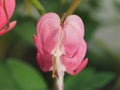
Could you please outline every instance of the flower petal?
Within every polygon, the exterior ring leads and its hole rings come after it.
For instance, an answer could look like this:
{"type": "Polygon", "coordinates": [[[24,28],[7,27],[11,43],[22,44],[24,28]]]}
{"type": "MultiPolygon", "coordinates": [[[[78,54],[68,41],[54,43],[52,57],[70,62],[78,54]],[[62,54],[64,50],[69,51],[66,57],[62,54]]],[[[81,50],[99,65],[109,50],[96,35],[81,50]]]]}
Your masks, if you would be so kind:
{"type": "Polygon", "coordinates": [[[37,48],[40,53],[44,54],[43,49],[42,51],[43,47],[43,44],[42,44],[40,36],[38,36],[34,35],[34,42],[37,48]]]}
{"type": "Polygon", "coordinates": [[[14,28],[17,22],[18,21],[14,21],[10,23],[9,26],[10,27],[7,27],[3,28],[0,32],[0,36],[4,35],[6,33],[14,28]]]}
{"type": "Polygon", "coordinates": [[[81,62],[77,69],[73,70],[75,71],[68,70],[69,72],[68,73],[72,75],[76,75],[83,70],[86,66],[88,62],[88,58],[87,58],[81,62]]]}
{"type": "Polygon", "coordinates": [[[50,70],[52,66],[52,56],[50,55],[45,55],[38,53],[37,54],[37,59],[40,66],[41,70],[45,72],[50,71],[50,70]]]}
{"type": "Polygon", "coordinates": [[[3,4],[3,0],[0,0],[0,7],[4,8],[2,7],[4,7],[3,4]]]}
{"type": "Polygon", "coordinates": [[[38,20],[37,29],[37,35],[40,39],[42,41],[39,41],[43,44],[42,48],[44,53],[49,53],[50,54],[55,47],[57,43],[59,34],[60,34],[60,28],[61,30],[60,23],[60,19],[58,15],[54,13],[49,13],[47,14],[46,14],[40,18],[39,22],[38,20]]]}
{"type": "Polygon", "coordinates": [[[75,52],[73,57],[69,57],[66,55],[62,55],[61,60],[61,61],[64,65],[66,68],[68,73],[73,72],[75,71],[73,70],[76,70],[79,66],[83,60],[86,52],[87,47],[85,42],[86,41],[82,40],[81,44],[78,50],[76,51],[78,52],[75,52]]]}
{"type": "Polygon", "coordinates": [[[6,14],[5,16],[4,10],[0,5],[0,30],[6,25],[7,21],[6,14]]]}
{"type": "Polygon", "coordinates": [[[77,49],[78,50],[83,39],[84,33],[84,26],[82,21],[78,16],[74,15],[69,15],[71,16],[68,16],[64,23],[63,30],[64,32],[63,45],[65,53],[68,57],[72,57],[73,56],[76,51],[77,53],[77,49]]]}
{"type": "Polygon", "coordinates": [[[15,7],[15,0],[5,0],[5,1],[7,12],[9,19],[10,19],[14,11],[15,7]]]}

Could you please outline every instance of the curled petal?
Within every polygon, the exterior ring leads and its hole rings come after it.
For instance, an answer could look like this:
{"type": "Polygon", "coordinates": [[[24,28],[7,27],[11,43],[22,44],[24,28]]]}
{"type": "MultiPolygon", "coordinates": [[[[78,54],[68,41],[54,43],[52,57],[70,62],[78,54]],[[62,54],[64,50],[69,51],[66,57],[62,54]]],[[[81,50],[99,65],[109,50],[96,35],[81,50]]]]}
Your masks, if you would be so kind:
{"type": "Polygon", "coordinates": [[[16,20],[11,22],[10,21],[10,25],[8,29],[9,30],[10,30],[14,28],[17,22],[16,20]]]}
{"type": "Polygon", "coordinates": [[[41,38],[39,39],[42,41],[39,41],[43,44],[43,48],[42,48],[44,53],[49,53],[50,54],[55,47],[57,43],[59,34],[60,34],[60,28],[61,30],[60,23],[60,19],[58,15],[54,13],[50,13],[48,14],[44,14],[46,15],[42,16],[38,22],[37,27],[37,36],[41,38]]]}
{"type": "Polygon", "coordinates": [[[50,71],[50,70],[52,66],[52,56],[50,55],[43,55],[39,53],[37,53],[37,59],[39,64],[42,71],[46,72],[50,71]]]}
{"type": "Polygon", "coordinates": [[[0,36],[1,36],[8,32],[14,28],[17,22],[18,21],[14,21],[10,23],[8,27],[3,28],[0,32],[0,36]]]}
{"type": "MultiPolygon", "coordinates": [[[[61,61],[64,65],[66,68],[68,73],[73,72],[75,71],[73,70],[76,70],[79,66],[83,60],[86,52],[87,47],[85,42],[86,41],[82,40],[81,44],[78,50],[76,51],[78,52],[75,52],[73,57],[69,57],[66,55],[62,55],[61,60],[61,61]]],[[[69,51],[70,51],[70,50],[69,49],[69,51]]]]}
{"type": "Polygon", "coordinates": [[[80,64],[74,71],[68,70],[69,72],[68,73],[72,75],[76,75],[83,70],[86,66],[88,62],[88,58],[87,58],[80,63],[80,64]]]}
{"type": "Polygon", "coordinates": [[[73,56],[76,51],[77,53],[77,51],[80,47],[80,45],[83,39],[84,33],[84,26],[82,21],[78,16],[74,15],[69,15],[71,16],[68,16],[64,23],[63,30],[64,32],[63,45],[65,53],[68,57],[72,57],[73,56]]]}

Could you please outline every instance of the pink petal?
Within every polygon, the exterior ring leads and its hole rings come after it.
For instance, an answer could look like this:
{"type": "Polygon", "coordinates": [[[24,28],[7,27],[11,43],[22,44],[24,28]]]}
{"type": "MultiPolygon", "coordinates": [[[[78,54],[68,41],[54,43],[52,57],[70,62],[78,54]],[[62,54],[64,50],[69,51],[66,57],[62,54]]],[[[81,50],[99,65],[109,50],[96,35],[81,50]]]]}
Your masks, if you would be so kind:
{"type": "Polygon", "coordinates": [[[0,7],[4,8],[3,7],[3,0],[0,0],[0,7]]]}
{"type": "Polygon", "coordinates": [[[16,5],[15,0],[5,0],[7,12],[9,19],[10,19],[13,13],[15,8],[15,3],[16,5]]]}
{"type": "Polygon", "coordinates": [[[44,54],[42,48],[43,50],[43,46],[40,36],[38,36],[34,35],[34,42],[37,48],[40,53],[44,54]]]}
{"type": "Polygon", "coordinates": [[[4,12],[4,10],[0,5],[0,30],[5,26],[8,21],[7,22],[7,18],[4,12]]]}
{"type": "Polygon", "coordinates": [[[84,26],[82,21],[78,16],[74,15],[69,15],[71,16],[68,16],[64,23],[63,30],[64,32],[63,45],[65,53],[68,57],[72,57],[74,54],[75,53],[76,53],[79,48],[81,43],[83,39],[84,33],[84,26]]]}
{"type": "Polygon", "coordinates": [[[75,29],[73,30],[77,30],[80,34],[82,38],[84,35],[84,25],[82,20],[79,16],[75,15],[71,15],[67,17],[64,22],[64,27],[66,27],[68,25],[73,28],[75,29]]]}
{"type": "Polygon", "coordinates": [[[17,22],[16,20],[11,22],[10,21],[10,25],[8,29],[9,30],[10,30],[14,28],[17,22]]]}
{"type": "MultiPolygon", "coordinates": [[[[66,55],[62,55],[61,60],[61,61],[64,65],[66,68],[68,73],[73,72],[75,71],[73,70],[76,70],[79,66],[84,58],[84,55],[85,57],[87,47],[85,42],[83,39],[82,41],[79,48],[73,55],[73,57],[70,57],[66,55]]],[[[71,52],[70,49],[69,51],[71,52]]]]}
{"type": "MultiPolygon", "coordinates": [[[[38,20],[37,29],[37,37],[39,37],[38,41],[39,43],[39,39],[42,44],[42,48],[44,53],[49,53],[50,54],[55,47],[57,43],[59,34],[60,32],[61,27],[60,26],[60,19],[58,15],[54,13],[50,13],[46,14],[40,18],[39,22],[38,20]]],[[[40,47],[39,45],[38,49],[40,47]]]]}
{"type": "Polygon", "coordinates": [[[45,72],[50,71],[50,70],[52,66],[52,56],[50,55],[45,55],[38,53],[37,54],[37,59],[40,66],[41,70],[45,72]]]}
{"type": "Polygon", "coordinates": [[[18,21],[14,21],[10,23],[8,28],[6,27],[0,31],[0,36],[4,35],[6,33],[14,28],[17,22],[18,21]]]}
{"type": "Polygon", "coordinates": [[[68,70],[69,72],[68,73],[72,75],[76,75],[83,70],[86,66],[88,62],[88,61],[87,57],[86,59],[82,61],[78,67],[78,69],[77,67],[74,71],[68,70]]]}

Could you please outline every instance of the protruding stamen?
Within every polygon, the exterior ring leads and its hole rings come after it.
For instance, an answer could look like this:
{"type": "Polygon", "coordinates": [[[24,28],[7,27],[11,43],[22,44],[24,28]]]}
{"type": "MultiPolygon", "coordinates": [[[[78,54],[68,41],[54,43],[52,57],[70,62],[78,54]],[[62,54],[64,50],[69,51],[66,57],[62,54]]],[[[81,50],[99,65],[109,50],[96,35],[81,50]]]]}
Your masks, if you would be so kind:
{"type": "Polygon", "coordinates": [[[56,77],[55,72],[56,74],[56,59],[54,55],[53,56],[53,61],[52,59],[53,63],[53,67],[52,74],[52,78],[55,78],[56,77]]]}

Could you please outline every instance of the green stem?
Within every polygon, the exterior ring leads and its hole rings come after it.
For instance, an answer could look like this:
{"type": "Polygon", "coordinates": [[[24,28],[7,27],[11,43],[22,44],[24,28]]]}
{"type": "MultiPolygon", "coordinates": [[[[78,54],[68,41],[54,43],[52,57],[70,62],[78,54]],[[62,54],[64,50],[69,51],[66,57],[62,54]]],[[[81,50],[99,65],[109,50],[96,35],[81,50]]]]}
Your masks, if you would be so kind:
{"type": "Polygon", "coordinates": [[[29,0],[32,5],[38,10],[41,15],[45,14],[46,11],[45,10],[41,3],[40,4],[39,0],[29,0]]]}
{"type": "Polygon", "coordinates": [[[67,16],[71,14],[72,14],[79,4],[80,0],[73,0],[73,1],[69,8],[66,12],[66,14],[67,16]]]}
{"type": "Polygon", "coordinates": [[[24,3],[25,1],[25,9],[28,15],[31,15],[30,3],[29,0],[25,0],[24,3]]]}

